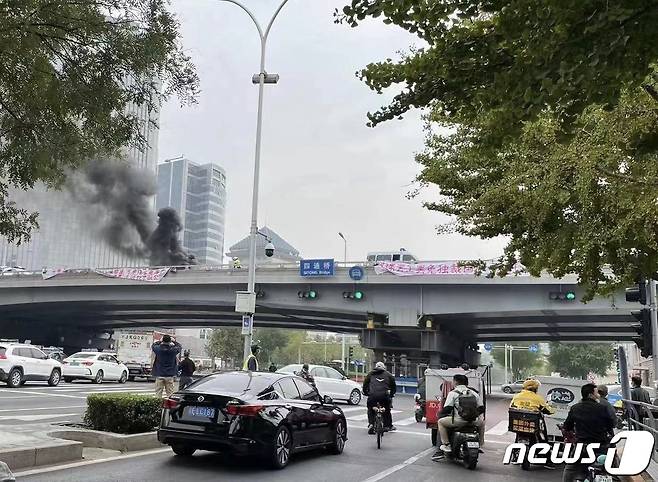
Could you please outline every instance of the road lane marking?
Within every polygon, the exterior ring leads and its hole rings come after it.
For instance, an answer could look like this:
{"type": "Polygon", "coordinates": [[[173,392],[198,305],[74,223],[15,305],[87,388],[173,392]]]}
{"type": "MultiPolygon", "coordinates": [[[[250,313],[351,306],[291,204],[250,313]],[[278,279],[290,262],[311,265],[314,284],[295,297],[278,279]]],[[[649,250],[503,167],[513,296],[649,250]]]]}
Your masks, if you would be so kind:
{"type": "MultiPolygon", "coordinates": [[[[354,421],[363,421],[368,419],[368,415],[366,412],[366,414],[348,417],[347,418],[346,416],[347,420],[354,421]]],[[[402,413],[402,411],[398,410],[391,410],[391,414],[395,414],[402,413]]]]}
{"type": "Polygon", "coordinates": [[[505,420],[500,422],[490,429],[485,432],[485,435],[505,435],[508,431],[508,422],[509,421],[505,420]]]}
{"type": "Polygon", "coordinates": [[[24,411],[47,410],[69,409],[78,408],[86,408],[86,405],[81,405],[77,406],[71,406],[49,407],[30,408],[8,409],[0,409],[0,412],[13,412],[24,411]]]}
{"type": "Polygon", "coordinates": [[[360,406],[358,407],[344,408],[342,409],[343,413],[355,412],[356,411],[366,410],[366,407],[362,407],[360,406]]]}
{"type": "Polygon", "coordinates": [[[112,390],[101,390],[91,391],[81,392],[79,393],[88,395],[92,394],[111,393],[154,393],[154,390],[127,390],[119,392],[120,391],[112,390]]]}
{"type": "MultiPolygon", "coordinates": [[[[406,434],[425,437],[429,437],[430,433],[428,432],[416,432],[401,430],[396,430],[393,432],[387,432],[390,433],[395,434],[397,433],[406,434]]],[[[348,424],[349,429],[359,429],[366,430],[369,428],[366,426],[362,426],[358,425],[348,424]]]]}
{"type": "Polygon", "coordinates": [[[18,472],[14,472],[14,477],[25,477],[38,474],[47,473],[64,470],[91,465],[128,459],[158,454],[170,451],[170,448],[161,448],[125,455],[115,456],[102,459],[89,460],[77,462],[61,465],[18,472]]]}
{"type": "Polygon", "coordinates": [[[30,421],[44,420],[49,419],[67,417],[78,415],[78,413],[67,413],[65,414],[51,414],[29,415],[12,415],[0,416],[0,421],[14,420],[25,421],[25,422],[30,421]]]}
{"type": "Polygon", "coordinates": [[[418,423],[415,417],[416,416],[400,420],[394,420],[394,424],[396,425],[405,426],[414,424],[418,423]]]}
{"type": "MultiPolygon", "coordinates": [[[[31,391],[32,394],[39,395],[47,397],[62,397],[66,398],[85,399],[88,397],[84,396],[78,396],[63,394],[48,393],[33,391],[31,391]]],[[[4,389],[3,392],[24,394],[25,392],[21,390],[14,390],[4,389]]]]}
{"type": "Polygon", "coordinates": [[[368,478],[362,482],[376,482],[383,479],[396,472],[414,463],[420,459],[428,455],[436,450],[434,447],[432,447],[421,452],[409,458],[401,463],[391,467],[368,478]]]}

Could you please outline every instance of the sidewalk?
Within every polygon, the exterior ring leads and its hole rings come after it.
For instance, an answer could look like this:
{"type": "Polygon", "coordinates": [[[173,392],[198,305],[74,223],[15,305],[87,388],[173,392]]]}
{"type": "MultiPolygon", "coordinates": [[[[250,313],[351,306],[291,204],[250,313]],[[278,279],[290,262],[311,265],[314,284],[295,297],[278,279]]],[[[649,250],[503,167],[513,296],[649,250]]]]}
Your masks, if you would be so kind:
{"type": "Polygon", "coordinates": [[[84,445],[80,442],[59,439],[48,436],[48,433],[66,430],[66,427],[56,426],[49,424],[33,424],[24,426],[14,425],[4,425],[0,427],[0,461],[4,462],[13,470],[82,459],[84,445]]]}

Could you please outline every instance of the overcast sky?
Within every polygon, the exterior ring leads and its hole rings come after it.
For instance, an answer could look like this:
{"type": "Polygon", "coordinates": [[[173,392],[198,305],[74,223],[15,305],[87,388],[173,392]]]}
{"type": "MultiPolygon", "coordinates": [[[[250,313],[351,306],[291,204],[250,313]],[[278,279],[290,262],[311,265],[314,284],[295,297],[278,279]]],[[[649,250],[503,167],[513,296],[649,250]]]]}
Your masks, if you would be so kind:
{"type": "MultiPolygon", "coordinates": [[[[268,225],[308,257],[343,257],[343,241],[337,236],[340,230],[347,236],[349,260],[364,260],[367,252],[405,248],[423,259],[491,258],[501,253],[503,242],[436,234],[436,226],[447,219],[421,207],[421,198],[410,200],[404,198],[418,170],[412,155],[422,148],[423,134],[419,111],[401,121],[390,121],[374,129],[366,127],[366,113],[385,103],[388,97],[375,94],[353,75],[369,62],[391,57],[417,40],[400,29],[373,20],[355,29],[333,23],[333,9],[342,7],[347,0],[291,0],[276,20],[269,39],[266,69],[281,76],[278,86],[266,86],[262,145],[259,226],[268,225]]],[[[251,76],[258,71],[259,43],[257,32],[248,16],[236,6],[216,0],[173,0],[172,4],[181,22],[184,46],[196,64],[201,80],[202,92],[197,106],[181,108],[174,98],[162,111],[159,150],[160,160],[184,155],[197,163],[217,162],[227,170],[228,187],[225,250],[249,232],[258,86],[251,85],[251,76]]],[[[243,0],[265,24],[280,0],[243,0]]],[[[432,198],[429,190],[423,197],[432,198]]]]}

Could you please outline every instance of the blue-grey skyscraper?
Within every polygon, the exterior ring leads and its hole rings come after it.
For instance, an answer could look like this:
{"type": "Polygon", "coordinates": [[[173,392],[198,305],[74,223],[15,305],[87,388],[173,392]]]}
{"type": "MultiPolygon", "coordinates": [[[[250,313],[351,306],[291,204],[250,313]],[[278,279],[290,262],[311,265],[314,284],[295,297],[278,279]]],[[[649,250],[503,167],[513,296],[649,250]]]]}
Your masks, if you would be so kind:
{"type": "Polygon", "coordinates": [[[226,195],[226,175],[223,168],[214,163],[198,164],[184,157],[166,160],[157,167],[158,183],[156,210],[166,207],[172,207],[179,212],[184,229],[182,242],[184,249],[195,256],[198,264],[209,265],[223,265],[223,259],[226,195]]]}

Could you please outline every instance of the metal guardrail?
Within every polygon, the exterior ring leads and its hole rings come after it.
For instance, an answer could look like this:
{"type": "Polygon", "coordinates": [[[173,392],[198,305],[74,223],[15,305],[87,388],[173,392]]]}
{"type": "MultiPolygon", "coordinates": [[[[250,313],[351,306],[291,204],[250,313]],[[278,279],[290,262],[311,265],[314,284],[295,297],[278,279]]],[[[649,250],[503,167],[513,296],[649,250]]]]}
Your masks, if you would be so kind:
{"type": "Polygon", "coordinates": [[[624,405],[625,413],[624,417],[628,425],[629,430],[642,430],[649,431],[654,436],[654,449],[652,459],[654,462],[658,462],[658,420],[653,416],[653,411],[658,411],[658,406],[641,402],[625,399],[621,399],[624,405]],[[640,418],[639,408],[643,408],[646,416],[640,418]]]}

